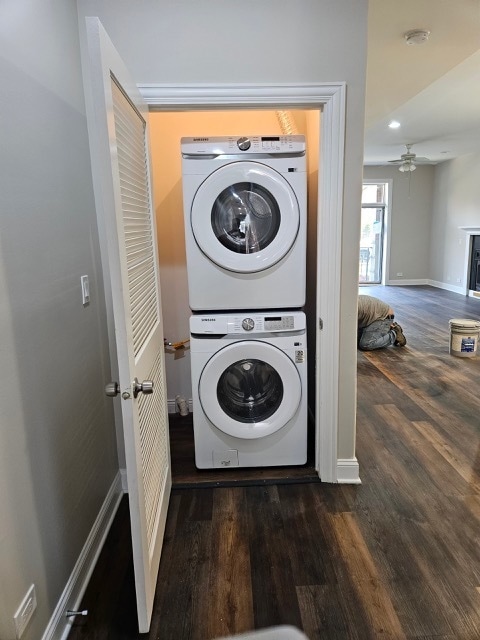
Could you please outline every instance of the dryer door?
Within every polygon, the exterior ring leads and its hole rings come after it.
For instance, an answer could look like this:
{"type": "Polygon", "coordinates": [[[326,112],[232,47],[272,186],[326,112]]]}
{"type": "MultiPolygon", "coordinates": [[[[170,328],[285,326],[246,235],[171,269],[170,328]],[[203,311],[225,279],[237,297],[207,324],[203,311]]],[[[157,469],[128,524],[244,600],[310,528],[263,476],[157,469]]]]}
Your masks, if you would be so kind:
{"type": "Polygon", "coordinates": [[[234,437],[248,439],[265,437],[279,430],[286,425],[295,414],[299,406],[302,392],[300,376],[293,362],[283,351],[268,343],[261,341],[239,341],[225,347],[212,356],[203,369],[199,382],[199,397],[204,412],[210,421],[220,430],[234,437]]]}
{"type": "Polygon", "coordinates": [[[259,272],[273,266],[287,254],[296,240],[300,223],[300,212],[296,195],[286,179],[272,168],[257,162],[242,162],[238,161],[224,166],[215,171],[201,184],[196,193],[191,207],[191,224],[194,237],[201,251],[213,262],[226,270],[243,273],[259,272]]]}

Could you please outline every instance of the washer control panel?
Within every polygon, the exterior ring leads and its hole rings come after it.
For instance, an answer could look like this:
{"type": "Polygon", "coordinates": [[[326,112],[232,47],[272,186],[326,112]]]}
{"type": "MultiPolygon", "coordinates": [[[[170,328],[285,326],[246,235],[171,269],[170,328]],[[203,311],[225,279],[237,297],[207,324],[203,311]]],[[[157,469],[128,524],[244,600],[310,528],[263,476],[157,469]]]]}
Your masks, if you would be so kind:
{"type": "Polygon", "coordinates": [[[296,326],[294,315],[271,316],[255,315],[256,316],[243,318],[237,317],[231,318],[228,324],[229,329],[228,333],[241,333],[246,332],[250,333],[254,330],[256,333],[269,332],[280,332],[291,331],[302,327],[296,326]]]}
{"type": "Polygon", "coordinates": [[[305,313],[298,311],[291,311],[293,312],[282,314],[274,313],[255,313],[243,312],[250,315],[211,314],[205,315],[192,315],[190,319],[190,332],[196,334],[215,334],[219,335],[234,334],[278,333],[285,332],[303,330],[306,326],[305,313]]]}

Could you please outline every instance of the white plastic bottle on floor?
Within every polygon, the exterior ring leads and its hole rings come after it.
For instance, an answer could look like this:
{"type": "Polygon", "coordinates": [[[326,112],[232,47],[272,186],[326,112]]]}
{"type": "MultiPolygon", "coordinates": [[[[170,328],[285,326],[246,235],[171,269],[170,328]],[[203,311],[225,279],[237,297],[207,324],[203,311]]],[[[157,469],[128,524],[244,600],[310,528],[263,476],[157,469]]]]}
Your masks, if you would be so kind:
{"type": "Polygon", "coordinates": [[[182,396],[178,395],[177,395],[175,399],[176,401],[176,405],[178,413],[182,416],[187,416],[189,413],[188,404],[186,400],[182,396]]]}

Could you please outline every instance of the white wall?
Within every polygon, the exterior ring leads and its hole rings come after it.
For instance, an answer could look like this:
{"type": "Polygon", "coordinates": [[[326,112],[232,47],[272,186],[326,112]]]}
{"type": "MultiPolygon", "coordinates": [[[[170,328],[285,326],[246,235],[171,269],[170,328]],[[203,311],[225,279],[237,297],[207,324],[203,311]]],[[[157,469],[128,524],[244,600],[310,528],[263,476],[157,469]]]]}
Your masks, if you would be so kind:
{"type": "Polygon", "coordinates": [[[340,458],[354,457],[356,360],[356,308],[358,265],[359,220],[358,209],[361,194],[368,0],[315,0],[263,2],[256,0],[212,0],[207,4],[193,0],[178,2],[145,0],[141,3],[133,3],[128,0],[78,0],[79,15],[97,15],[138,83],[294,83],[347,82],[347,121],[345,146],[344,203],[342,246],[341,303],[340,331],[342,336],[339,356],[339,425],[338,454],[340,458]]]}
{"type": "Polygon", "coordinates": [[[458,227],[465,226],[480,227],[480,153],[463,156],[436,166],[433,200],[433,214],[431,230],[430,278],[443,287],[463,290],[469,285],[465,280],[465,269],[468,252],[468,235],[458,227]]]}
{"type": "Polygon", "coordinates": [[[392,283],[399,284],[420,281],[424,283],[430,276],[430,232],[432,221],[432,216],[434,177],[435,166],[429,165],[419,166],[410,176],[399,171],[397,166],[364,166],[364,179],[392,180],[392,204],[388,222],[390,238],[390,258],[387,266],[388,278],[387,284],[392,283]],[[398,272],[403,273],[402,277],[397,276],[398,272]]]}
{"type": "Polygon", "coordinates": [[[129,0],[78,0],[80,14],[98,16],[138,83],[160,82],[180,84],[200,82],[230,83],[279,82],[308,82],[348,80],[354,90],[364,90],[366,43],[366,20],[367,2],[363,0],[303,0],[297,3],[286,0],[265,1],[251,0],[211,0],[207,3],[190,0],[175,2],[164,0],[144,0],[140,3],[133,3],[129,0]]]}
{"type": "Polygon", "coordinates": [[[109,374],[108,346],[79,54],[77,17],[74,4],[60,0],[3,0],[0,9],[0,121],[2,125],[0,163],[0,191],[2,195],[0,226],[0,327],[1,342],[0,401],[0,639],[14,639],[13,615],[32,582],[36,587],[38,607],[24,635],[24,640],[39,640],[58,601],[118,469],[111,401],[103,395],[103,386],[109,374]],[[84,308],[81,301],[80,276],[85,274],[90,278],[91,304],[84,308]]]}

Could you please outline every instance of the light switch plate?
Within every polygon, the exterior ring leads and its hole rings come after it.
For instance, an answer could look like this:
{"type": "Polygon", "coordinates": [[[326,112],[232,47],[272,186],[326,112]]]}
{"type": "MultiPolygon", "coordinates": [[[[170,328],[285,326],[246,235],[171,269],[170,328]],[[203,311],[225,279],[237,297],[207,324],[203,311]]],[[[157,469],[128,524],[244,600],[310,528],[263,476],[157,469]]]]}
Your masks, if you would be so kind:
{"type": "Polygon", "coordinates": [[[89,304],[90,300],[89,284],[89,280],[88,275],[81,276],[82,299],[82,304],[85,306],[89,304]]]}

